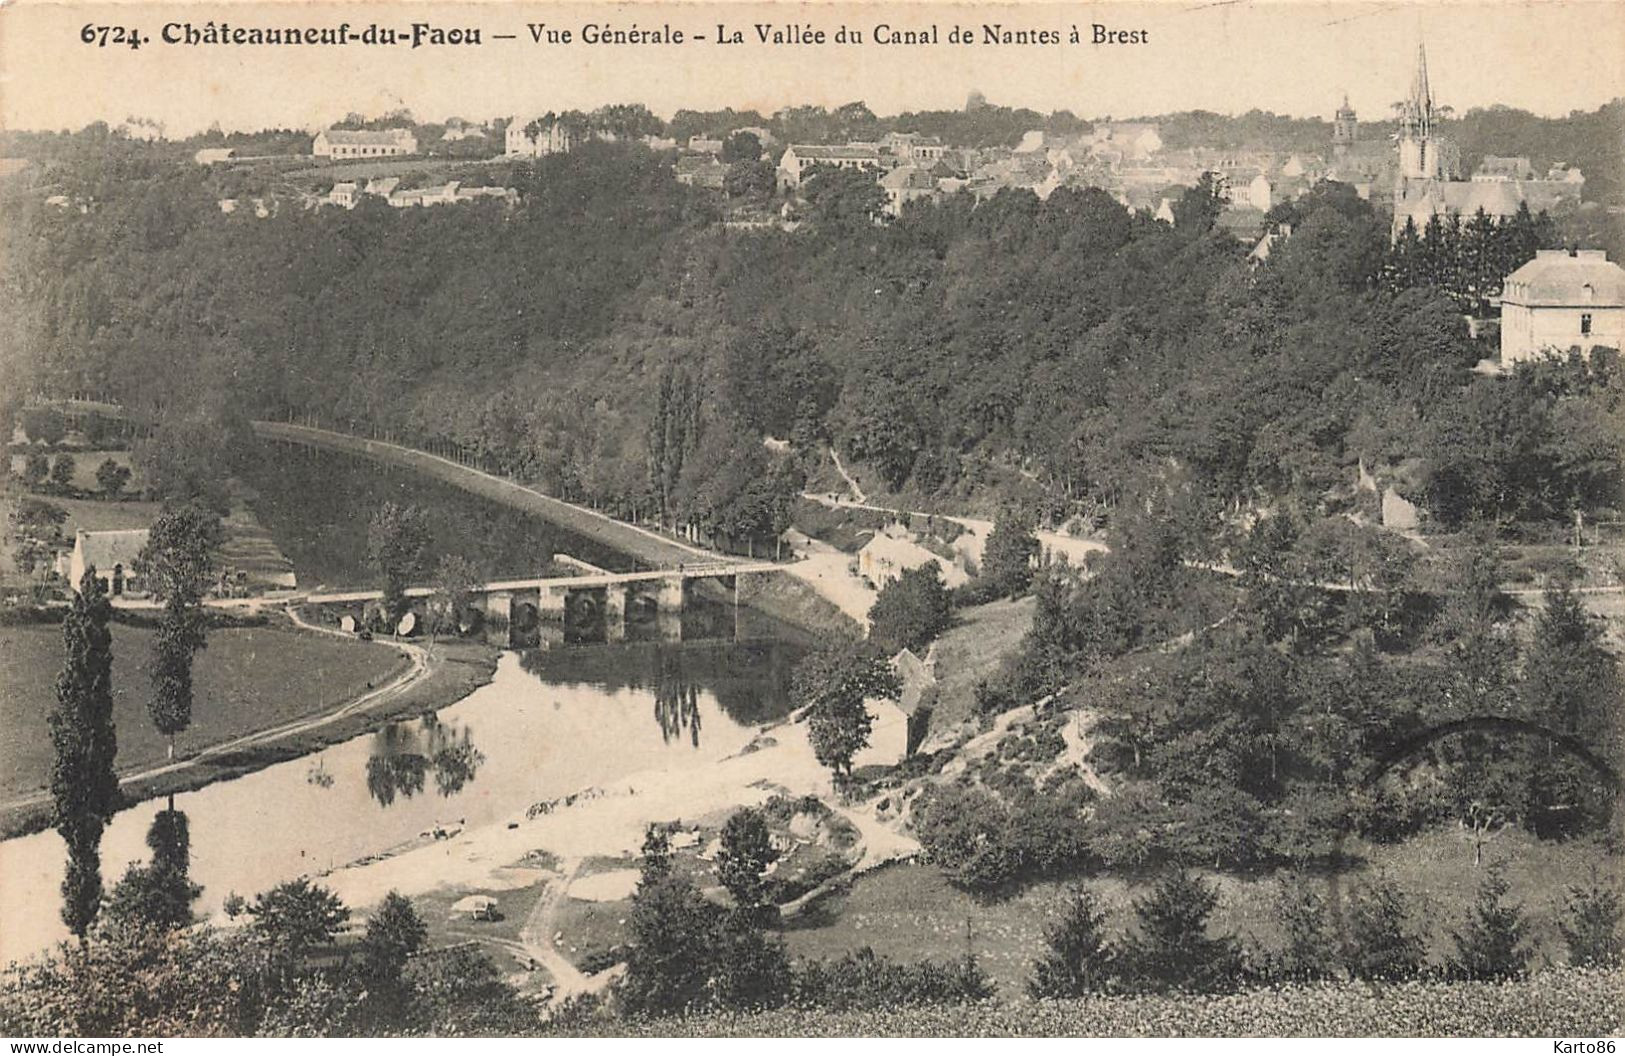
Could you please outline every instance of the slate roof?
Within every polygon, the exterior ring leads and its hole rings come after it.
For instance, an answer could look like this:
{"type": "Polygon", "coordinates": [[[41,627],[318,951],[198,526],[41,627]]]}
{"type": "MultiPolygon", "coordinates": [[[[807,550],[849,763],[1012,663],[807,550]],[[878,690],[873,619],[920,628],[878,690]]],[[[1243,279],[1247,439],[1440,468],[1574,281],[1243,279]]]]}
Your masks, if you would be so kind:
{"type": "Polygon", "coordinates": [[[1502,302],[1525,306],[1578,306],[1625,307],[1625,268],[1607,260],[1605,252],[1600,250],[1578,251],[1574,256],[1563,250],[1542,250],[1537,256],[1507,277],[1503,285],[1502,302]],[[1589,285],[1592,289],[1588,300],[1585,287],[1589,285]]]}

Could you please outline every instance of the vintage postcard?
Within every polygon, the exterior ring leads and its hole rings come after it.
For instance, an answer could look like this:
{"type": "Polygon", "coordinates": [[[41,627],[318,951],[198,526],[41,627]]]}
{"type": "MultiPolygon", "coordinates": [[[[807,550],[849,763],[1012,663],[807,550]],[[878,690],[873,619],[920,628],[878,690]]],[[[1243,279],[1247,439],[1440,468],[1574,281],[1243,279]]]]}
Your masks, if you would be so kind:
{"type": "Polygon", "coordinates": [[[0,7],[0,962],[0,1034],[74,1053],[81,1040],[267,1037],[1536,1037],[1562,1053],[1611,1054],[1625,995],[1625,8],[1604,2],[674,3],[13,2],[0,7]]]}

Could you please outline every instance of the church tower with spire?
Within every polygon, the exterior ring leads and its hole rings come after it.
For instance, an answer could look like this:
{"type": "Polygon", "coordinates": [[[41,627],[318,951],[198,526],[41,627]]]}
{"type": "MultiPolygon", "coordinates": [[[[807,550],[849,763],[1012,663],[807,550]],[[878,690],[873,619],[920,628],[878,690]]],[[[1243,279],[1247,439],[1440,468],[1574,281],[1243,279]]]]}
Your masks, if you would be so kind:
{"type": "Polygon", "coordinates": [[[1429,85],[1425,46],[1419,44],[1416,69],[1413,74],[1409,96],[1399,107],[1398,161],[1401,180],[1438,180],[1446,177],[1441,146],[1436,137],[1435,124],[1437,113],[1429,85]]]}

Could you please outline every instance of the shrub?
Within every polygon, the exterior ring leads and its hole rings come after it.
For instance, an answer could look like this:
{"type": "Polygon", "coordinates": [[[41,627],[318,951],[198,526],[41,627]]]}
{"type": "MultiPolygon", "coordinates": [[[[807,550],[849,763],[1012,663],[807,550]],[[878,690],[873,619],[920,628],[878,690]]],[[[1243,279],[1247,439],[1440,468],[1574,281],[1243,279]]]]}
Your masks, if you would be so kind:
{"type": "Polygon", "coordinates": [[[975,1002],[992,995],[993,988],[973,956],[953,962],[921,961],[911,963],[897,962],[876,954],[871,948],[865,947],[834,960],[804,962],[795,974],[792,1002],[798,1007],[833,1010],[868,1009],[900,1009],[932,1004],[975,1002]]]}
{"type": "Polygon", "coordinates": [[[1034,963],[1032,976],[1027,985],[1028,995],[1037,998],[1075,997],[1105,990],[1116,972],[1115,953],[1107,941],[1104,914],[1099,911],[1094,897],[1085,889],[1073,888],[1069,893],[1062,917],[1046,929],[1045,942],[1048,951],[1034,963]]]}
{"type": "Polygon", "coordinates": [[[64,453],[57,455],[51,466],[50,473],[50,479],[53,485],[64,490],[71,488],[77,468],[76,460],[71,454],[64,453]]]}
{"type": "Polygon", "coordinates": [[[96,472],[97,485],[104,497],[110,500],[118,498],[131,479],[131,469],[109,458],[101,463],[96,472]]]}
{"type": "Polygon", "coordinates": [[[1618,997],[1625,980],[1619,971],[1556,969],[1526,979],[1497,983],[1421,981],[1375,987],[1361,982],[1326,982],[1257,989],[1193,1000],[1187,995],[1092,995],[1077,999],[1017,1003],[939,1004],[915,1007],[811,1013],[798,1009],[743,1016],[708,1016],[644,1025],[620,1022],[571,1023],[559,1033],[597,1032],[606,1036],[763,1037],[1205,1037],[1612,1037],[1625,1028],[1625,1009],[1618,997]]]}
{"type": "Polygon", "coordinates": [[[1564,917],[1558,924],[1568,950],[1570,963],[1578,967],[1615,968],[1625,962],[1625,944],[1619,935],[1619,924],[1625,913],[1625,903],[1617,890],[1605,885],[1594,870],[1586,886],[1575,885],[1569,889],[1564,917]]]}
{"type": "Polygon", "coordinates": [[[883,586],[869,613],[869,639],[890,655],[904,648],[919,652],[949,627],[952,619],[952,603],[942,580],[939,567],[933,562],[918,568],[905,570],[900,576],[883,586]]]}
{"type": "Polygon", "coordinates": [[[25,456],[22,478],[25,484],[31,488],[39,487],[48,477],[50,470],[50,462],[46,455],[39,451],[31,451],[25,456]]]}
{"type": "Polygon", "coordinates": [[[1379,879],[1356,892],[1349,905],[1347,946],[1345,952],[1346,965],[1351,974],[1360,979],[1394,981],[1412,978],[1420,973],[1425,963],[1421,938],[1410,930],[1407,902],[1400,890],[1390,881],[1379,879]]]}
{"type": "Polygon", "coordinates": [[[1006,884],[1016,878],[1022,862],[1012,841],[1010,813],[1001,800],[985,790],[960,786],[937,786],[927,789],[914,811],[914,829],[931,862],[937,865],[954,884],[974,890],[989,890],[1006,884]]]}
{"type": "Polygon", "coordinates": [[[774,1008],[783,1004],[790,992],[792,983],[791,971],[783,940],[764,934],[748,912],[736,912],[729,915],[720,931],[716,951],[716,967],[709,982],[709,995],[712,1003],[723,1008],[742,1010],[774,1008]]]}
{"type": "Polygon", "coordinates": [[[634,896],[629,922],[631,949],[625,977],[618,994],[622,1009],[633,1014],[660,1015],[692,1010],[702,1005],[711,973],[717,934],[717,913],[688,878],[662,869],[649,870],[646,857],[645,877],[634,896]]]}
{"type": "Polygon", "coordinates": [[[1301,873],[1283,873],[1278,880],[1276,911],[1284,939],[1282,950],[1272,966],[1272,976],[1294,981],[1308,981],[1332,976],[1338,968],[1335,939],[1327,916],[1325,900],[1314,890],[1308,877],[1301,873]]]}
{"type": "Polygon", "coordinates": [[[766,902],[775,905],[781,905],[800,897],[848,870],[850,863],[845,856],[838,854],[829,854],[816,859],[804,868],[800,876],[785,876],[783,870],[768,879],[765,892],[766,902]]]}
{"type": "Polygon", "coordinates": [[[1474,906],[1464,927],[1453,935],[1456,952],[1450,964],[1451,973],[1463,978],[1485,980],[1515,978],[1526,973],[1533,951],[1525,942],[1529,929],[1520,905],[1510,905],[1505,900],[1509,889],[1501,866],[1492,866],[1480,883],[1474,906]]]}
{"type": "Polygon", "coordinates": [[[1124,959],[1129,975],[1138,986],[1152,990],[1182,990],[1198,992],[1221,992],[1234,989],[1240,984],[1242,963],[1238,942],[1231,936],[1209,936],[1207,922],[1218,901],[1218,889],[1182,869],[1164,875],[1148,895],[1133,902],[1138,930],[1125,944],[1124,959]]]}
{"type": "Polygon", "coordinates": [[[717,858],[717,870],[720,879],[741,909],[753,909],[765,901],[764,871],[779,855],[772,845],[768,828],[762,812],[745,807],[734,813],[723,826],[720,839],[721,848],[717,858]]]}

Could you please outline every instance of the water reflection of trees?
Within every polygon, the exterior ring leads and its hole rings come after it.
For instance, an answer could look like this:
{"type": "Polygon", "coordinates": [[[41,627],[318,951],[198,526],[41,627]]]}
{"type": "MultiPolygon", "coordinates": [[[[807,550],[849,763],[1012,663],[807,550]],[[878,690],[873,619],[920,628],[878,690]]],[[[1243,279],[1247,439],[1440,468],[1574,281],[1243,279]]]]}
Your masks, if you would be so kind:
{"type": "Polygon", "coordinates": [[[106,907],[108,920],[157,928],[166,931],[182,928],[193,923],[192,905],[203,889],[189,878],[190,840],[187,816],[174,808],[172,800],[170,808],[156,813],[145,839],[151,852],[150,864],[133,863],[110,893],[106,907]]]}
{"type": "Polygon", "coordinates": [[[486,757],[472,744],[471,731],[467,726],[455,727],[443,724],[433,715],[427,715],[414,724],[401,722],[389,724],[375,734],[366,767],[368,792],[381,806],[388,807],[399,797],[408,799],[422,792],[432,770],[436,789],[443,798],[455,795],[474,780],[486,757]]]}
{"type": "Polygon", "coordinates": [[[607,648],[530,650],[520,652],[519,667],[545,686],[581,683],[608,688],[652,691],[656,718],[668,743],[687,730],[692,741],[699,732],[687,720],[698,717],[698,695],[708,692],[731,721],[740,725],[758,725],[781,717],[789,711],[790,670],[804,650],[792,643],[774,641],[743,643],[627,643],[607,648]]]}
{"type": "Polygon", "coordinates": [[[680,650],[656,649],[655,654],[655,668],[651,681],[654,687],[654,713],[664,740],[668,744],[681,737],[684,729],[688,730],[692,745],[698,748],[701,724],[698,703],[698,686],[689,679],[685,670],[684,655],[680,650]]]}

